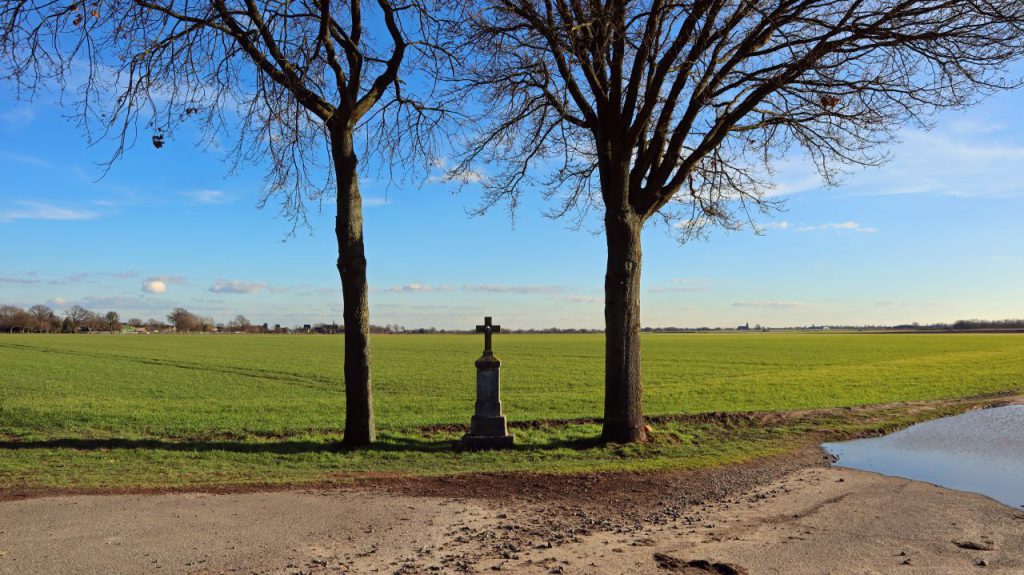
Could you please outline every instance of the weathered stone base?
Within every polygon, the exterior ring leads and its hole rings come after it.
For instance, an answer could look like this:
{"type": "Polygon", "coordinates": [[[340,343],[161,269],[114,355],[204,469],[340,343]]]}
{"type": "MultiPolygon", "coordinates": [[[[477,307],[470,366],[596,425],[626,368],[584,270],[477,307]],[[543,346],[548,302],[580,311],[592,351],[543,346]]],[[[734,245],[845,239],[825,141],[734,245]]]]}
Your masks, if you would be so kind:
{"type": "Polygon", "coordinates": [[[509,435],[507,429],[506,418],[500,414],[500,403],[498,410],[499,415],[475,415],[471,418],[470,435],[477,436],[493,437],[494,436],[499,437],[509,435]]]}
{"type": "Polygon", "coordinates": [[[508,449],[514,447],[514,434],[508,434],[501,436],[486,436],[466,434],[461,440],[459,446],[461,449],[472,450],[508,449]]]}

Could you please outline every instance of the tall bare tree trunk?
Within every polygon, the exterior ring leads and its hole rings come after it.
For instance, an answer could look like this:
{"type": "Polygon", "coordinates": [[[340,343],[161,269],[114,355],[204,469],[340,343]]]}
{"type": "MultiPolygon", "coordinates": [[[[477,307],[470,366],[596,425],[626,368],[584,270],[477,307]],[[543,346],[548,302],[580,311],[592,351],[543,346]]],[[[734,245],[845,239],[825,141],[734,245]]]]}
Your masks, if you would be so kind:
{"type": "Polygon", "coordinates": [[[641,234],[643,220],[628,208],[618,209],[608,208],[605,218],[608,253],[605,287],[605,313],[606,329],[605,406],[602,439],[611,442],[636,442],[645,440],[646,436],[643,415],[640,352],[640,322],[641,234]]]}
{"type": "Polygon", "coordinates": [[[368,445],[375,440],[376,433],[373,412],[370,367],[368,299],[363,233],[362,205],[358,182],[357,166],[358,162],[354,149],[351,128],[344,127],[331,129],[331,144],[337,184],[337,202],[336,233],[339,254],[337,265],[342,283],[344,335],[344,365],[346,408],[345,432],[343,442],[347,446],[368,445]]]}

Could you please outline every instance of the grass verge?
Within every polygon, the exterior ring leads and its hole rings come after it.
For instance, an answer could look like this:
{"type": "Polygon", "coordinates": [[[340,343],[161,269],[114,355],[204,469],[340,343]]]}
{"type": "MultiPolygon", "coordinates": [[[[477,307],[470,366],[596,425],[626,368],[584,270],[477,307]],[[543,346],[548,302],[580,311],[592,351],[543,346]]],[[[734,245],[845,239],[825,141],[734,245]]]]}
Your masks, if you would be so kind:
{"type": "Polygon", "coordinates": [[[999,400],[993,396],[969,399],[915,402],[794,412],[692,414],[652,418],[651,442],[640,445],[599,445],[593,439],[601,433],[599,424],[587,421],[537,422],[515,426],[517,446],[509,451],[461,452],[454,449],[460,433],[443,427],[381,433],[380,442],[369,449],[339,450],[337,436],[331,434],[278,437],[209,437],[187,440],[59,439],[0,441],[0,493],[9,496],[56,492],[118,492],[142,490],[193,490],[312,485],[341,485],[382,476],[430,476],[470,473],[569,473],[631,471],[697,470],[745,462],[757,458],[784,454],[824,441],[880,434],[927,419],[949,415],[994,404],[999,400]]]}

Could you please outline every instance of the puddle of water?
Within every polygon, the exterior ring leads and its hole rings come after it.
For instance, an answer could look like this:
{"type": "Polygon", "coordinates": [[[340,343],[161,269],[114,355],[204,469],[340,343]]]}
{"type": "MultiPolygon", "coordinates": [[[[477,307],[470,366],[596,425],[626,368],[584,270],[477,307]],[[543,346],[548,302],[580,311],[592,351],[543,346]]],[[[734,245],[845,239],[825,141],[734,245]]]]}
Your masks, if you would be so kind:
{"type": "Polygon", "coordinates": [[[1024,406],[1015,405],[972,412],[922,423],[883,437],[823,444],[823,448],[838,459],[836,465],[928,482],[953,489],[980,493],[1011,506],[1024,508],[1024,406]]]}

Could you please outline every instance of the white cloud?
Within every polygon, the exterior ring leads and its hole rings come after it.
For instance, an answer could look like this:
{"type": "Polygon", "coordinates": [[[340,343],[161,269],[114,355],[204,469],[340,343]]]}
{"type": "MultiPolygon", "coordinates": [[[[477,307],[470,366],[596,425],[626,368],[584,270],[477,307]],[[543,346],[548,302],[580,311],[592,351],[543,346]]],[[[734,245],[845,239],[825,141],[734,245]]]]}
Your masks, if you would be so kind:
{"type": "Polygon", "coordinates": [[[268,286],[264,283],[244,282],[236,280],[218,280],[207,290],[214,293],[243,294],[251,294],[259,292],[268,286]]]}
{"type": "Polygon", "coordinates": [[[485,175],[479,171],[466,169],[468,170],[460,170],[450,171],[446,174],[445,179],[447,181],[452,181],[463,184],[477,183],[481,182],[485,179],[485,175]]]}
{"type": "Polygon", "coordinates": [[[810,166],[795,160],[782,160],[775,167],[780,175],[776,177],[773,185],[764,191],[765,197],[771,198],[792,195],[821,189],[826,186],[820,175],[810,166]]]}
{"type": "Polygon", "coordinates": [[[98,218],[100,214],[92,211],[61,207],[46,203],[30,201],[19,201],[14,204],[20,208],[0,211],[0,223],[7,223],[17,220],[58,220],[62,221],[89,220],[98,218]]]}
{"type": "Polygon", "coordinates": [[[1002,123],[993,122],[988,120],[972,119],[961,119],[948,124],[950,132],[959,135],[981,135],[999,132],[1004,130],[1008,127],[1002,123]]]}
{"type": "Polygon", "coordinates": [[[595,296],[584,296],[572,295],[565,298],[568,302],[579,303],[599,303],[603,301],[602,298],[595,296]]]}
{"type": "Polygon", "coordinates": [[[453,291],[455,288],[451,286],[434,286],[416,283],[412,283],[399,286],[392,286],[382,291],[389,292],[442,292],[453,291]]]}
{"type": "Polygon", "coordinates": [[[72,274],[60,279],[50,280],[48,283],[52,285],[64,285],[72,283],[78,283],[101,280],[104,278],[125,279],[133,278],[138,275],[136,272],[127,271],[123,272],[87,272],[72,274]]]}
{"type": "Polygon", "coordinates": [[[158,280],[168,285],[182,285],[186,283],[186,278],[183,276],[175,276],[161,275],[159,276],[152,276],[146,279],[147,281],[158,280]]]}
{"type": "Polygon", "coordinates": [[[395,202],[388,199],[389,198],[375,197],[363,197],[362,202],[364,207],[376,207],[389,205],[393,205],[395,202]]]}
{"type": "Polygon", "coordinates": [[[765,308],[780,308],[785,309],[810,306],[811,304],[805,302],[795,301],[747,301],[745,302],[735,302],[731,304],[734,307],[765,308]]]}
{"type": "MultiPolygon", "coordinates": [[[[867,196],[912,194],[929,194],[959,197],[1019,197],[1024,194],[1024,182],[1019,177],[1019,168],[1024,159],[1024,140],[1012,126],[984,117],[983,111],[963,117],[940,120],[936,129],[931,131],[905,129],[900,135],[902,142],[890,146],[891,161],[878,168],[849,167],[841,177],[837,189],[850,195],[867,196]]],[[[773,164],[776,185],[765,192],[768,197],[781,196],[819,190],[826,187],[812,163],[795,150],[790,156],[773,164]]]]}
{"type": "Polygon", "coordinates": [[[671,278],[672,286],[665,286],[649,288],[647,292],[654,293],[681,292],[702,292],[710,290],[709,280],[697,278],[671,278]]]}
{"type": "Polygon", "coordinates": [[[4,160],[40,167],[48,167],[52,164],[45,159],[34,156],[9,152],[5,151],[0,151],[0,160],[4,160]]]}
{"type": "Polygon", "coordinates": [[[755,227],[762,230],[766,229],[793,230],[801,232],[806,232],[832,230],[839,230],[852,231],[860,233],[875,233],[879,230],[877,228],[865,226],[855,221],[850,221],[820,224],[816,225],[804,224],[797,226],[787,221],[769,222],[762,224],[755,224],[755,227]]]}
{"type": "Polygon", "coordinates": [[[0,277],[0,283],[4,283],[20,285],[31,285],[40,283],[40,280],[36,279],[31,279],[6,276],[8,277],[0,277]]]}
{"type": "Polygon", "coordinates": [[[35,117],[35,113],[31,108],[16,108],[0,112],[0,122],[8,126],[20,126],[25,125],[33,121],[35,117]]]}
{"type": "Polygon", "coordinates": [[[48,304],[55,307],[65,306],[68,302],[68,300],[62,297],[55,297],[48,301],[48,304]]]}
{"type": "Polygon", "coordinates": [[[709,291],[710,288],[706,286],[671,286],[669,287],[659,287],[647,289],[651,293],[683,292],[702,292],[709,291]]]}
{"type": "Polygon", "coordinates": [[[166,293],[168,285],[181,285],[186,283],[184,276],[172,276],[162,275],[160,276],[152,276],[146,279],[142,287],[142,291],[149,293],[159,294],[166,293]]]}
{"type": "Polygon", "coordinates": [[[431,163],[432,167],[437,169],[443,173],[440,175],[432,175],[426,179],[428,183],[436,183],[455,182],[461,184],[470,184],[479,183],[485,180],[486,176],[484,172],[478,170],[453,168],[449,167],[449,161],[445,158],[435,158],[431,163]]]}
{"type": "Polygon", "coordinates": [[[395,293],[399,292],[410,293],[449,292],[457,290],[472,292],[495,293],[536,294],[551,294],[563,292],[565,288],[559,286],[527,285],[464,285],[458,288],[448,285],[433,285],[414,283],[389,287],[382,290],[384,292],[395,293]]]}
{"type": "Polygon", "coordinates": [[[467,291],[501,293],[516,293],[525,294],[546,293],[548,294],[561,292],[564,288],[557,286],[534,286],[512,285],[464,285],[461,290],[467,291]]]}
{"type": "Polygon", "coordinates": [[[804,225],[796,228],[796,231],[804,232],[828,230],[842,230],[853,231],[859,233],[877,233],[877,228],[864,226],[858,222],[850,221],[837,223],[829,223],[818,225],[804,225]]]}
{"type": "Polygon", "coordinates": [[[893,149],[894,160],[882,168],[868,170],[851,178],[850,187],[856,195],[932,194],[959,197],[1012,197],[1024,194],[1024,185],[1019,177],[1019,168],[1024,159],[1024,144],[1016,137],[1000,137],[1001,130],[996,125],[955,126],[930,132],[911,131],[903,135],[904,142],[893,149]]]}
{"type": "Polygon", "coordinates": [[[202,189],[192,191],[180,192],[180,195],[187,197],[198,203],[212,205],[220,205],[229,203],[234,200],[223,191],[215,190],[202,189]]]}

